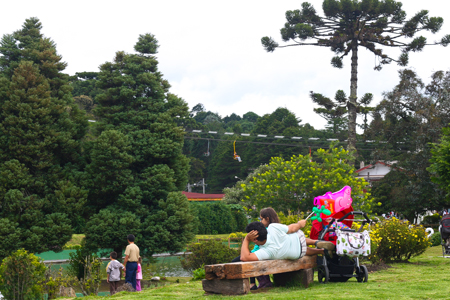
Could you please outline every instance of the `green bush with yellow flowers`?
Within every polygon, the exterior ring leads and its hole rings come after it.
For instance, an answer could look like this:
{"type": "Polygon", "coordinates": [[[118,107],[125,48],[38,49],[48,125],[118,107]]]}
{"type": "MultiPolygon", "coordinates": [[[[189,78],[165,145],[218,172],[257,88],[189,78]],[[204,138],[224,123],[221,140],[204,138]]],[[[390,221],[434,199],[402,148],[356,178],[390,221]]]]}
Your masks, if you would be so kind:
{"type": "Polygon", "coordinates": [[[408,221],[403,221],[396,218],[392,218],[378,223],[371,227],[370,238],[371,236],[372,252],[369,258],[373,263],[386,262],[384,263],[406,261],[415,256],[422,254],[431,244],[424,227],[410,224],[408,221]]]}
{"type": "Polygon", "coordinates": [[[288,160],[278,157],[273,157],[267,167],[258,172],[253,173],[251,178],[247,178],[244,183],[240,182],[243,193],[240,194],[242,204],[248,207],[253,207],[257,211],[265,207],[273,207],[277,212],[284,211],[302,212],[311,210],[314,198],[327,192],[340,190],[348,184],[352,189],[353,208],[370,214],[373,200],[368,191],[368,184],[364,179],[356,177],[355,167],[348,163],[352,158],[349,152],[341,148],[333,148],[329,150],[319,149],[313,152],[311,156],[294,155],[288,160]]]}

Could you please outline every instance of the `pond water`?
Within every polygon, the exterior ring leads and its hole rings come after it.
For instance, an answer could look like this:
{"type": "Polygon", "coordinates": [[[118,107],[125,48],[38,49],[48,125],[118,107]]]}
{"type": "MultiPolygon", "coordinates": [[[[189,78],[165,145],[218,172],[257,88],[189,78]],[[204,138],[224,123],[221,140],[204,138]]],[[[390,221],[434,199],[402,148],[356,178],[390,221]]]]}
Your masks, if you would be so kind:
{"type": "MultiPolygon", "coordinates": [[[[142,265],[144,279],[149,279],[154,276],[165,277],[191,277],[192,273],[187,271],[182,268],[180,258],[181,260],[182,256],[166,256],[162,257],[158,257],[154,258],[154,262],[151,263],[144,261],[142,265]]],[[[65,262],[64,263],[54,262],[51,265],[53,270],[59,270],[59,268],[63,268],[63,270],[67,270],[69,264],[65,262]]],[[[102,271],[102,277],[106,277],[106,267],[109,261],[110,260],[105,260],[102,264],[101,273],[102,271]]]]}
{"type": "Polygon", "coordinates": [[[155,263],[147,263],[144,261],[142,266],[143,272],[143,276],[148,275],[148,277],[154,275],[152,276],[169,277],[191,277],[192,273],[187,271],[182,268],[180,259],[183,258],[180,256],[167,256],[163,257],[157,257],[155,263]]]}

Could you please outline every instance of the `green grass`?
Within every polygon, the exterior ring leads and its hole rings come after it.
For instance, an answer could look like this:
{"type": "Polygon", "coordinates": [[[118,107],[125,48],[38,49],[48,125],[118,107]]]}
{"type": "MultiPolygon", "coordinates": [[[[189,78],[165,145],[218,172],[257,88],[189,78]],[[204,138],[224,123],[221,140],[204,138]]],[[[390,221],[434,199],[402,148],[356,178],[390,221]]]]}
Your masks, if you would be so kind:
{"type": "Polygon", "coordinates": [[[64,247],[68,249],[72,248],[74,246],[81,246],[81,243],[85,236],[84,234],[74,234],[73,233],[72,238],[69,242],[66,243],[64,247]]]}
{"type": "Polygon", "coordinates": [[[337,299],[450,299],[449,273],[450,269],[450,259],[442,257],[441,247],[432,247],[419,257],[414,258],[408,263],[392,264],[391,268],[369,274],[369,281],[365,283],[358,283],[354,277],[345,283],[338,283],[318,284],[317,279],[317,273],[315,272],[314,282],[307,290],[300,287],[284,288],[268,288],[255,291],[247,295],[237,296],[205,295],[200,281],[192,281],[177,283],[153,289],[147,289],[140,293],[120,293],[110,297],[88,297],[83,299],[121,299],[126,300],[149,299],[218,299],[224,297],[228,299],[320,299],[328,300],[337,299]]]}

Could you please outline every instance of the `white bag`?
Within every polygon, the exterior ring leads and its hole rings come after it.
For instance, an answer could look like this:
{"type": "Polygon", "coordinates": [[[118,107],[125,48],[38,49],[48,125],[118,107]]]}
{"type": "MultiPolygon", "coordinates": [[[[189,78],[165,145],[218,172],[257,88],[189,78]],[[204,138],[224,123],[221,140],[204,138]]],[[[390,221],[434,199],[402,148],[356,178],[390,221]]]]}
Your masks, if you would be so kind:
{"type": "Polygon", "coordinates": [[[370,240],[370,236],[367,230],[360,232],[352,232],[346,231],[336,230],[336,237],[337,235],[336,244],[336,250],[338,255],[345,255],[351,257],[366,256],[370,256],[371,245],[370,240]]]}

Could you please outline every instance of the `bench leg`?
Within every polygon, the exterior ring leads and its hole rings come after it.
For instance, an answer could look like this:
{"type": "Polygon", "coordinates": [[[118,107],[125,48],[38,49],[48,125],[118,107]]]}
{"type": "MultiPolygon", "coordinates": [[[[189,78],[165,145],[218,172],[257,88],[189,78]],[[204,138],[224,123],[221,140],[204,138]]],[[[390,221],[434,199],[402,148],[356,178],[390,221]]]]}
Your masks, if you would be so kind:
{"type": "Polygon", "coordinates": [[[290,272],[275,274],[273,274],[274,279],[274,283],[278,286],[294,285],[298,285],[299,282],[303,287],[308,288],[309,284],[313,282],[314,280],[314,269],[310,268],[311,269],[307,269],[290,272]]]}
{"type": "Polygon", "coordinates": [[[243,279],[221,279],[205,280],[207,279],[202,280],[202,283],[204,291],[210,293],[230,295],[234,295],[247,294],[250,290],[250,285],[248,277],[243,279]]]}

